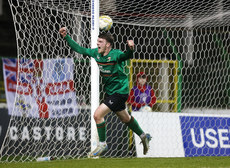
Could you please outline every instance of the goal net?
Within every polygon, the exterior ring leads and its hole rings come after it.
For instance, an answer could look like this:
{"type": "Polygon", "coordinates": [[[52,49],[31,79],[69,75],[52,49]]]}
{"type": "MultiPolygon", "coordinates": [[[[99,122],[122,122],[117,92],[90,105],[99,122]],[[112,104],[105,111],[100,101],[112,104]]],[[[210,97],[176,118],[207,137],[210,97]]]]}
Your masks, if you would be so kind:
{"type": "MultiPolygon", "coordinates": [[[[230,22],[230,3],[224,0],[199,2],[195,1],[188,2],[140,0],[100,0],[100,15],[109,15],[113,20],[113,27],[109,31],[115,38],[114,48],[127,51],[127,39],[133,39],[135,44],[134,58],[126,62],[126,66],[124,70],[129,78],[130,90],[137,85],[138,73],[142,72],[146,75],[147,83],[153,89],[156,100],[151,106],[150,113],[143,108],[138,111],[132,110],[132,104],[128,104],[128,110],[138,121],[145,131],[152,133],[153,139],[150,145],[152,150],[147,157],[172,156],[212,156],[229,155],[229,140],[228,136],[230,92],[229,76],[230,56],[229,40],[230,22]],[[171,133],[162,133],[175,128],[171,133]],[[179,138],[169,138],[175,136],[179,138]]],[[[90,58],[72,51],[65,41],[60,36],[58,30],[63,26],[67,26],[69,35],[79,44],[84,47],[90,48],[91,40],[91,1],[61,0],[9,0],[15,28],[17,45],[17,59],[3,59],[3,66],[8,107],[10,119],[0,150],[1,161],[32,161],[41,156],[51,156],[57,159],[76,158],[86,157],[91,148],[91,123],[91,111],[90,106],[93,99],[91,95],[91,73],[90,58]]],[[[127,157],[140,156],[139,151],[141,147],[138,143],[138,138],[128,129],[126,125],[120,122],[114,113],[110,113],[106,116],[107,128],[107,142],[110,149],[102,156],[107,157],[127,157]]],[[[100,103],[104,97],[103,86],[100,85],[100,103]]]]}

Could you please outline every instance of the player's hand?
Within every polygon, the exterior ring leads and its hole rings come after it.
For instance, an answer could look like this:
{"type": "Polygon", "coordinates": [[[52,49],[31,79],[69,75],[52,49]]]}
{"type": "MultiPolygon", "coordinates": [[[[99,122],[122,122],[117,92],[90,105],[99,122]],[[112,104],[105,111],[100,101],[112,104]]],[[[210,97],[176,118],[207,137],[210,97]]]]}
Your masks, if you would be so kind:
{"type": "Polygon", "coordinates": [[[134,41],[132,40],[127,40],[128,45],[131,50],[134,50],[134,41]]]}
{"type": "Polygon", "coordinates": [[[63,28],[60,28],[59,32],[63,38],[67,35],[67,28],[65,27],[61,27],[63,28]]]}

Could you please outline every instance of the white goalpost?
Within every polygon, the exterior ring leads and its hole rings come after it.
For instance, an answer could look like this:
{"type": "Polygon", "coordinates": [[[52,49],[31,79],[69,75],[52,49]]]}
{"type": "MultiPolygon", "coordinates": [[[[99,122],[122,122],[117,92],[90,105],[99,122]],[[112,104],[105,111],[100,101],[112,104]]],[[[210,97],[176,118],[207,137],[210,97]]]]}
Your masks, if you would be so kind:
{"type": "Polygon", "coordinates": [[[58,32],[61,27],[66,26],[69,34],[79,45],[88,48],[96,48],[98,34],[100,33],[99,26],[99,15],[107,15],[113,19],[113,26],[108,32],[115,37],[114,49],[119,49],[124,52],[127,50],[127,40],[134,39],[135,49],[132,59],[126,61],[124,71],[129,79],[130,90],[137,85],[138,76],[140,72],[146,75],[147,83],[153,90],[157,100],[146,110],[142,108],[138,111],[132,110],[132,105],[127,103],[127,108],[132,116],[137,120],[143,130],[151,134],[150,150],[146,156],[142,154],[142,147],[139,143],[139,138],[130,131],[126,125],[120,122],[115,113],[111,112],[105,118],[107,125],[107,142],[109,149],[101,157],[184,157],[205,156],[230,156],[230,142],[229,132],[230,120],[230,49],[229,45],[230,19],[230,3],[224,0],[208,1],[194,1],[188,2],[169,0],[156,1],[151,0],[30,0],[8,0],[12,13],[16,36],[17,48],[17,59],[3,59],[3,71],[9,118],[5,125],[1,125],[1,135],[5,137],[0,140],[0,162],[34,161],[39,157],[52,157],[56,159],[63,159],[86,158],[88,153],[96,147],[98,140],[96,125],[93,118],[93,113],[103,100],[105,96],[98,66],[93,58],[73,52],[58,32]]]}
{"type": "MultiPolygon", "coordinates": [[[[91,151],[93,151],[96,147],[98,142],[98,138],[96,126],[93,116],[94,112],[99,105],[99,96],[100,98],[99,89],[99,69],[96,62],[92,57],[91,60],[91,91],[92,89],[91,96],[91,151]]],[[[99,0],[92,0],[91,3],[91,26],[91,48],[97,48],[97,40],[99,33],[99,0]]]]}

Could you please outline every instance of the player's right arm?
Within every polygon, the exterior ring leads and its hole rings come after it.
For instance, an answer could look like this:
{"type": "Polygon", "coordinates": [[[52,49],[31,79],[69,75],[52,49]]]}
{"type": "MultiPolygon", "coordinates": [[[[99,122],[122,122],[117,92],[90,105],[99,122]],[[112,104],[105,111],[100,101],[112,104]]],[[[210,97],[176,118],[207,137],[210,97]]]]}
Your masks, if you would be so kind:
{"type": "Polygon", "coordinates": [[[133,58],[134,46],[134,41],[132,40],[128,40],[127,42],[129,47],[127,51],[126,52],[119,55],[118,60],[120,62],[124,61],[128,59],[133,58]]]}
{"type": "Polygon", "coordinates": [[[71,38],[67,33],[67,29],[66,27],[62,27],[59,31],[59,32],[63,38],[67,41],[68,45],[75,51],[80,54],[87,55],[93,57],[94,50],[90,49],[91,48],[86,48],[82,47],[71,38]]]}

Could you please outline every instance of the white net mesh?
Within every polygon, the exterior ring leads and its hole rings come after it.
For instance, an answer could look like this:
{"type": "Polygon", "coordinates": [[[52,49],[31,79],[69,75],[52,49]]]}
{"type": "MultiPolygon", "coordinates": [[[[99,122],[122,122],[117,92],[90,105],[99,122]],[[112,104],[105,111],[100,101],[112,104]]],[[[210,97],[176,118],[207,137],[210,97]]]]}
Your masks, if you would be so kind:
{"type": "MultiPolygon", "coordinates": [[[[10,1],[16,32],[16,37],[18,49],[18,60],[11,60],[18,68],[18,82],[17,86],[13,83],[17,89],[14,102],[9,110],[11,118],[5,140],[1,149],[1,157],[5,160],[32,160],[40,156],[53,156],[58,158],[67,157],[77,157],[86,156],[90,149],[90,111],[88,107],[90,99],[90,77],[89,58],[82,59],[83,56],[75,53],[69,49],[58,33],[59,28],[64,25],[68,25],[69,29],[69,33],[74,35],[73,38],[85,47],[90,47],[89,36],[90,26],[90,21],[87,15],[82,15],[80,11],[75,11],[66,5],[60,10],[57,4],[53,2],[47,3],[31,1],[10,1]]],[[[86,12],[89,5],[85,5],[84,10],[82,6],[78,8],[86,12]]],[[[5,60],[5,68],[8,64],[9,60],[5,60]]]]}
{"type": "MultiPolygon", "coordinates": [[[[90,1],[60,0],[42,0],[34,1],[30,0],[20,1],[9,0],[13,16],[15,26],[18,51],[19,82],[28,84],[17,85],[18,91],[15,96],[15,104],[12,110],[9,126],[0,154],[2,160],[13,161],[31,160],[40,156],[52,156],[58,158],[68,158],[85,157],[90,150],[90,99],[90,59],[72,51],[59,35],[58,31],[61,26],[67,26],[70,36],[82,46],[90,48],[90,1]],[[24,94],[30,89],[29,85],[41,91],[41,94],[36,93],[29,95],[24,94]],[[44,95],[53,89],[60,89],[59,96],[44,95]],[[31,99],[27,104],[36,104],[30,108],[21,107],[20,102],[24,101],[31,99]],[[46,116],[45,104],[48,104],[49,117],[46,116]],[[49,82],[53,87],[46,93],[49,82]],[[22,70],[29,67],[31,62],[31,71],[22,70]],[[66,93],[66,87],[70,87],[70,92],[66,93]],[[58,81],[53,80],[57,74],[58,81]],[[52,70],[56,71],[52,76],[52,70]],[[71,87],[71,81],[75,84],[71,87]],[[26,79],[22,78],[27,75],[26,79]],[[39,63],[42,59],[43,63],[39,63]]],[[[229,65],[229,59],[230,3],[224,0],[216,1],[193,1],[189,2],[177,1],[163,1],[141,0],[137,1],[125,0],[100,0],[100,14],[109,15],[113,20],[114,24],[110,31],[115,37],[115,48],[125,51],[127,47],[126,43],[127,39],[133,39],[136,46],[133,60],[127,62],[125,70],[130,79],[130,89],[136,84],[137,74],[142,71],[146,73],[148,83],[153,89],[156,96],[156,101],[151,110],[155,112],[197,112],[201,114],[208,113],[229,113],[229,65]]],[[[107,135],[107,142],[110,150],[103,156],[114,157],[136,156],[136,149],[133,138],[126,126],[119,121],[113,112],[106,117],[108,126],[107,135]]],[[[200,152],[196,150],[187,156],[197,156],[200,152]]],[[[103,100],[104,93],[101,86],[100,100],[103,100]]],[[[186,126],[186,120],[181,119],[182,125],[186,126]]],[[[203,121],[207,120],[211,122],[211,118],[202,118],[203,121]]],[[[229,125],[222,119],[224,127],[229,125]]]]}

